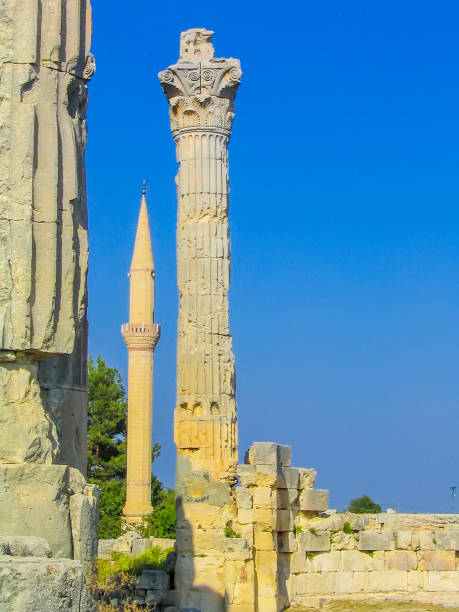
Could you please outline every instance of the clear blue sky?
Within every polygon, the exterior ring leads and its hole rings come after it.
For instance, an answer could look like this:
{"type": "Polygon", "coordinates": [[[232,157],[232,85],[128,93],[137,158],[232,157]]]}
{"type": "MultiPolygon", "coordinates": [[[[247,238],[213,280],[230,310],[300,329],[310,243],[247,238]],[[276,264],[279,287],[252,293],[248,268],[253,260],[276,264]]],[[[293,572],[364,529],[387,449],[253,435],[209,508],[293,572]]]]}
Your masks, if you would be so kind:
{"type": "Polygon", "coordinates": [[[366,493],[384,505],[408,511],[449,511],[449,486],[459,484],[459,79],[458,1],[342,0],[263,2],[119,2],[94,0],[94,38],[97,72],[90,85],[89,140],[87,159],[91,254],[89,280],[90,354],[100,355],[126,375],[127,352],[120,335],[120,325],[128,319],[128,276],[143,177],[150,183],[148,200],[157,273],[156,320],[163,328],[155,356],[154,440],[164,449],[153,470],[170,486],[174,476],[173,413],[175,397],[175,343],[177,308],[175,248],[176,200],[174,178],[177,168],[166,103],[156,73],[178,59],[179,32],[192,26],[213,29],[217,56],[240,57],[244,75],[237,99],[230,153],[232,265],[230,309],[236,364],[241,461],[245,450],[254,440],[292,444],[294,464],[318,469],[318,487],[330,489],[332,507],[344,508],[350,498],[366,493]]]}

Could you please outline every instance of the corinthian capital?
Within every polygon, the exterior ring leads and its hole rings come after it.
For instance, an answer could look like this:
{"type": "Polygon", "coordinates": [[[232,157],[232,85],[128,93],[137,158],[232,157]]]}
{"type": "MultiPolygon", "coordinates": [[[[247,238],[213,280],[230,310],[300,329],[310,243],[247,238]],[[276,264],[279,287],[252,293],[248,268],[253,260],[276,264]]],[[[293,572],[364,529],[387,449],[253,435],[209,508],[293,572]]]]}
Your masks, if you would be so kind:
{"type": "Polygon", "coordinates": [[[203,29],[192,29],[181,33],[180,57],[178,62],[158,74],[159,79],[165,94],[171,104],[171,119],[173,131],[183,128],[200,126],[210,128],[215,127],[229,131],[234,113],[232,103],[241,80],[242,73],[239,60],[232,58],[215,58],[211,39],[213,32],[203,29]]]}

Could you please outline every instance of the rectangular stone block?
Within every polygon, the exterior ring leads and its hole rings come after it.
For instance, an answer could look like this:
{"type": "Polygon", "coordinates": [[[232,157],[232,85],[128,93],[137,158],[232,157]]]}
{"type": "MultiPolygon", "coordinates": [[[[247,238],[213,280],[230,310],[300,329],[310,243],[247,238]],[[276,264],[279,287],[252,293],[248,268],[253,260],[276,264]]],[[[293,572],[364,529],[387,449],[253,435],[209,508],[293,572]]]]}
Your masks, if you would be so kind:
{"type": "Polygon", "coordinates": [[[288,509],[284,510],[278,510],[277,513],[276,529],[281,532],[290,531],[294,528],[294,515],[292,511],[288,509]]]}
{"type": "Polygon", "coordinates": [[[277,512],[270,508],[263,508],[256,508],[252,510],[254,524],[257,529],[265,530],[267,529],[272,530],[276,529],[277,516],[277,512]]]}
{"type": "Polygon", "coordinates": [[[299,468],[291,467],[281,467],[279,471],[282,478],[283,482],[279,484],[279,488],[299,488],[299,482],[300,472],[299,468]]]}
{"type": "Polygon", "coordinates": [[[434,535],[436,547],[437,549],[451,551],[459,551],[459,532],[454,530],[449,531],[437,530],[434,535]]]}
{"type": "Polygon", "coordinates": [[[428,576],[427,583],[424,590],[432,591],[459,592],[459,571],[429,571],[428,576]]]}
{"type": "Polygon", "coordinates": [[[359,546],[359,550],[364,551],[391,550],[395,548],[395,540],[393,531],[379,531],[365,530],[360,532],[359,546]]]}
{"type": "Polygon", "coordinates": [[[338,551],[332,551],[315,555],[313,558],[306,560],[306,572],[336,572],[341,570],[341,553],[338,551]]]}
{"type": "Polygon", "coordinates": [[[305,572],[306,568],[306,554],[303,552],[296,552],[292,554],[291,563],[291,571],[293,574],[297,574],[305,572]]]}
{"type": "Polygon", "coordinates": [[[253,487],[253,507],[256,508],[262,507],[275,508],[277,504],[277,497],[276,492],[273,488],[269,487],[253,487]]]}
{"type": "Polygon", "coordinates": [[[291,446],[277,444],[273,442],[255,442],[246,453],[246,463],[257,465],[286,466],[290,466],[291,460],[291,446]]]}
{"type": "Polygon", "coordinates": [[[254,547],[258,550],[273,551],[277,549],[277,545],[278,535],[276,532],[264,531],[255,531],[254,536],[254,547]]]}
{"type": "Polygon", "coordinates": [[[246,487],[241,486],[236,489],[235,493],[236,497],[236,501],[238,509],[252,509],[252,496],[250,490],[246,487]]]}
{"type": "Polygon", "coordinates": [[[226,538],[225,547],[225,559],[232,560],[249,560],[251,557],[251,552],[249,548],[248,541],[243,538],[226,538]]]}
{"type": "Polygon", "coordinates": [[[299,540],[299,550],[306,552],[330,552],[330,536],[329,532],[313,532],[309,531],[299,534],[298,538],[299,540]]]}
{"type": "Polygon", "coordinates": [[[257,474],[256,467],[252,465],[244,464],[239,464],[237,467],[237,475],[239,479],[241,486],[246,487],[252,486],[256,485],[257,479],[257,474]]]}
{"type": "Polygon", "coordinates": [[[354,572],[350,571],[341,571],[336,573],[336,584],[335,588],[337,594],[343,594],[354,593],[356,590],[354,578],[354,572]]]}
{"type": "Polygon", "coordinates": [[[383,571],[377,571],[369,572],[368,577],[368,588],[369,592],[379,592],[402,591],[406,591],[408,585],[407,572],[403,571],[387,570],[383,571]]]}
{"type": "Polygon", "coordinates": [[[408,530],[395,531],[395,545],[397,549],[403,550],[407,550],[411,548],[412,538],[412,531],[408,530]]]}
{"type": "Polygon", "coordinates": [[[322,512],[328,509],[329,499],[329,491],[325,490],[320,490],[309,488],[303,490],[300,495],[300,509],[303,511],[313,511],[322,512]]]}
{"type": "Polygon", "coordinates": [[[159,570],[143,570],[139,580],[138,587],[140,589],[162,590],[165,591],[170,588],[170,579],[169,575],[165,571],[159,570]]]}
{"type": "Polygon", "coordinates": [[[390,570],[394,570],[407,571],[417,569],[418,561],[417,554],[413,551],[403,550],[385,551],[385,565],[386,569],[390,570]]]}
{"type": "Polygon", "coordinates": [[[295,552],[298,548],[298,542],[297,538],[293,532],[284,531],[286,532],[280,532],[277,534],[278,538],[278,551],[282,553],[295,552]]]}
{"type": "Polygon", "coordinates": [[[363,572],[380,570],[384,570],[384,559],[375,558],[375,555],[371,556],[368,554],[355,550],[342,550],[341,554],[342,571],[356,571],[363,572]]]}
{"type": "Polygon", "coordinates": [[[313,573],[307,574],[306,583],[306,593],[311,594],[331,594],[335,592],[336,580],[336,573],[332,572],[324,572],[322,573],[313,573]]]}
{"type": "Polygon", "coordinates": [[[408,571],[408,591],[413,592],[422,591],[424,588],[424,583],[425,577],[427,573],[422,571],[416,570],[408,571]]]}
{"type": "Polygon", "coordinates": [[[253,510],[242,509],[238,509],[238,522],[242,525],[247,525],[253,523],[253,510]]]}
{"type": "Polygon", "coordinates": [[[311,488],[313,487],[316,479],[317,473],[315,469],[309,468],[298,468],[299,472],[299,484],[298,486],[300,489],[311,488]]]}
{"type": "Polygon", "coordinates": [[[452,571],[456,569],[456,555],[455,551],[448,551],[421,551],[417,553],[419,558],[419,565],[418,563],[419,570],[436,571],[452,571]]]}

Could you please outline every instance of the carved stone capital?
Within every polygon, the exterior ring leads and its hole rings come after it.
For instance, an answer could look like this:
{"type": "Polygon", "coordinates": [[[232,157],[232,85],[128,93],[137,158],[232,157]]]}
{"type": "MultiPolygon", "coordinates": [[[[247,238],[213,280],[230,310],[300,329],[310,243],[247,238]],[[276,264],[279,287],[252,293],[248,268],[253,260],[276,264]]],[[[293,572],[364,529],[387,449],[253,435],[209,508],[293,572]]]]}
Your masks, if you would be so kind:
{"type": "Polygon", "coordinates": [[[213,32],[203,29],[193,29],[183,33],[181,40],[181,56],[178,62],[158,74],[159,80],[171,107],[171,126],[173,132],[189,128],[219,128],[227,132],[231,131],[231,126],[234,115],[233,103],[242,75],[239,60],[232,58],[215,58],[211,37],[213,32]]]}
{"type": "Polygon", "coordinates": [[[170,99],[170,117],[171,127],[174,137],[181,132],[200,130],[217,132],[220,131],[229,136],[231,129],[234,116],[234,106],[232,101],[228,99],[205,95],[197,96],[180,96],[170,99]]]}

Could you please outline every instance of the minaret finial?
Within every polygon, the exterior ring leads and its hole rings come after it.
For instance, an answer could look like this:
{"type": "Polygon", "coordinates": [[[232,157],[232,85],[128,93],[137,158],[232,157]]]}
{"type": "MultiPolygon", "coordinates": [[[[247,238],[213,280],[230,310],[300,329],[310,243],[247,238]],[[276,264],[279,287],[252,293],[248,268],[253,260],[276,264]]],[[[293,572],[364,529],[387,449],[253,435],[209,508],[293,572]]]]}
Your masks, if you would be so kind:
{"type": "Polygon", "coordinates": [[[146,192],[147,188],[146,180],[144,179],[143,178],[142,187],[142,196],[146,196],[146,192]]]}

